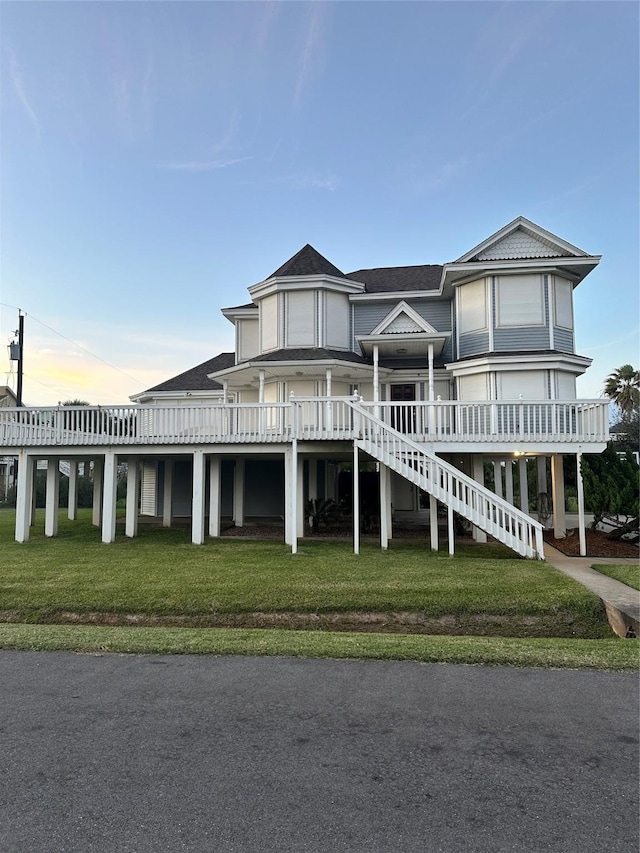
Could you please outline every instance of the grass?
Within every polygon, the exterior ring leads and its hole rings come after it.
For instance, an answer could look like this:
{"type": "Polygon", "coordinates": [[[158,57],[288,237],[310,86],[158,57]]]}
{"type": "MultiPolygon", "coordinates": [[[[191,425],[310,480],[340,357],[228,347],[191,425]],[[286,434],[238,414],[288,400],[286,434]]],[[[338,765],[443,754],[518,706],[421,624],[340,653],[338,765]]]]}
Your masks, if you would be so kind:
{"type": "Polygon", "coordinates": [[[90,522],[90,511],[81,511],[78,522],[69,522],[61,510],[58,537],[45,540],[40,510],[29,543],[13,542],[14,512],[0,510],[0,618],[9,624],[0,625],[0,648],[152,653],[258,654],[415,660],[433,662],[626,669],[637,665],[636,645],[613,637],[600,602],[592,593],[544,563],[518,559],[500,545],[482,546],[460,544],[455,557],[429,551],[425,541],[396,541],[387,553],[366,542],[359,557],[352,554],[347,543],[304,540],[296,556],[281,542],[209,539],[204,546],[191,545],[189,530],[142,530],[135,540],[126,539],[119,530],[116,542],[105,546],[90,522]],[[395,627],[396,633],[364,633],[372,628],[367,620],[352,632],[354,615],[406,614],[414,627],[395,627]],[[307,630],[270,630],[256,626],[255,616],[281,617],[280,626],[298,628],[302,619],[307,630]],[[452,632],[447,620],[465,632],[503,636],[431,636],[452,632]],[[147,627],[154,624],[175,623],[184,627],[147,627]]]}
{"type": "Polygon", "coordinates": [[[20,650],[64,650],[91,653],[127,653],[245,655],[345,658],[387,660],[410,660],[428,663],[449,663],[481,665],[611,670],[632,670],[638,667],[638,648],[635,643],[614,638],[603,640],[557,639],[524,639],[489,637],[436,637],[428,636],[298,631],[219,629],[123,628],[76,626],[0,625],[0,648],[20,650]]]}
{"type": "Polygon", "coordinates": [[[636,564],[632,565],[618,564],[598,564],[593,566],[595,570],[619,581],[636,590],[640,590],[640,565],[636,564]]]}

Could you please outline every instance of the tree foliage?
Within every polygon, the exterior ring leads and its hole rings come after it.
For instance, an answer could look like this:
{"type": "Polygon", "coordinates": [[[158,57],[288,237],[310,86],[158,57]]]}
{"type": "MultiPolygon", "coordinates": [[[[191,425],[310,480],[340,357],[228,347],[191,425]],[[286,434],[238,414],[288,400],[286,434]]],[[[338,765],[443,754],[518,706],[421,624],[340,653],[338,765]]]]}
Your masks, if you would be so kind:
{"type": "Polygon", "coordinates": [[[611,373],[605,381],[604,394],[619,408],[623,415],[629,416],[635,411],[637,412],[640,405],[640,372],[629,364],[625,364],[611,373]]]}
{"type": "Polygon", "coordinates": [[[640,470],[632,454],[627,451],[623,456],[617,452],[613,443],[609,443],[605,451],[599,455],[584,456],[582,466],[586,507],[594,514],[592,529],[596,529],[605,517],[622,515],[636,518],[639,513],[639,478],[640,470]]]}

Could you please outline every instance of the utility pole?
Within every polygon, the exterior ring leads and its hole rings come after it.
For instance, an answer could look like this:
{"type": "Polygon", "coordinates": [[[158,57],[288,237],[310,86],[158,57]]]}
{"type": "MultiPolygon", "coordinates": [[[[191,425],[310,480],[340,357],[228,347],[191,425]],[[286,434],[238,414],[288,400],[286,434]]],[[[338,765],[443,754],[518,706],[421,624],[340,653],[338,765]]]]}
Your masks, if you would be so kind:
{"type": "Polygon", "coordinates": [[[17,370],[17,406],[22,407],[23,403],[22,399],[23,377],[24,343],[24,315],[19,308],[18,348],[19,347],[17,370]]]}

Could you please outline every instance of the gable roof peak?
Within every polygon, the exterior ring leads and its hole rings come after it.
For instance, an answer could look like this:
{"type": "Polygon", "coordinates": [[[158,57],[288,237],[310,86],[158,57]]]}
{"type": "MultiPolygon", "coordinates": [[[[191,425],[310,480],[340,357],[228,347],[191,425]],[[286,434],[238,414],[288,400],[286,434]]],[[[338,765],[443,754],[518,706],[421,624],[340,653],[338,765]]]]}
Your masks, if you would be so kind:
{"type": "Polygon", "coordinates": [[[314,247],[307,243],[306,245],[274,272],[268,278],[281,277],[290,277],[312,275],[327,275],[340,278],[345,278],[345,274],[317,251],[314,247]]]}
{"type": "Polygon", "coordinates": [[[491,260],[518,260],[559,257],[590,257],[587,253],[534,223],[523,216],[519,216],[459,258],[455,263],[460,263],[491,260]]]}

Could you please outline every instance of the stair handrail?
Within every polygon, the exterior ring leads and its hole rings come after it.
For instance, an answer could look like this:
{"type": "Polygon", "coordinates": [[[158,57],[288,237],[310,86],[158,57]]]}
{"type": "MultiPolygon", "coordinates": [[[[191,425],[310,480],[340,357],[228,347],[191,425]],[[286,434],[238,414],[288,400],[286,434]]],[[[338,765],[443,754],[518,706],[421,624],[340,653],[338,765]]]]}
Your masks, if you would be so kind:
{"type": "Polygon", "coordinates": [[[360,400],[349,398],[344,402],[360,415],[359,424],[360,428],[359,435],[354,431],[354,440],[366,441],[363,428],[365,422],[369,422],[374,428],[374,433],[380,434],[384,433],[402,442],[410,449],[441,469],[447,476],[448,484],[452,475],[464,482],[479,495],[483,497],[531,528],[535,534],[536,550],[539,558],[543,560],[544,556],[542,525],[526,513],[493,492],[444,460],[373,415],[360,404],[360,400]]]}

